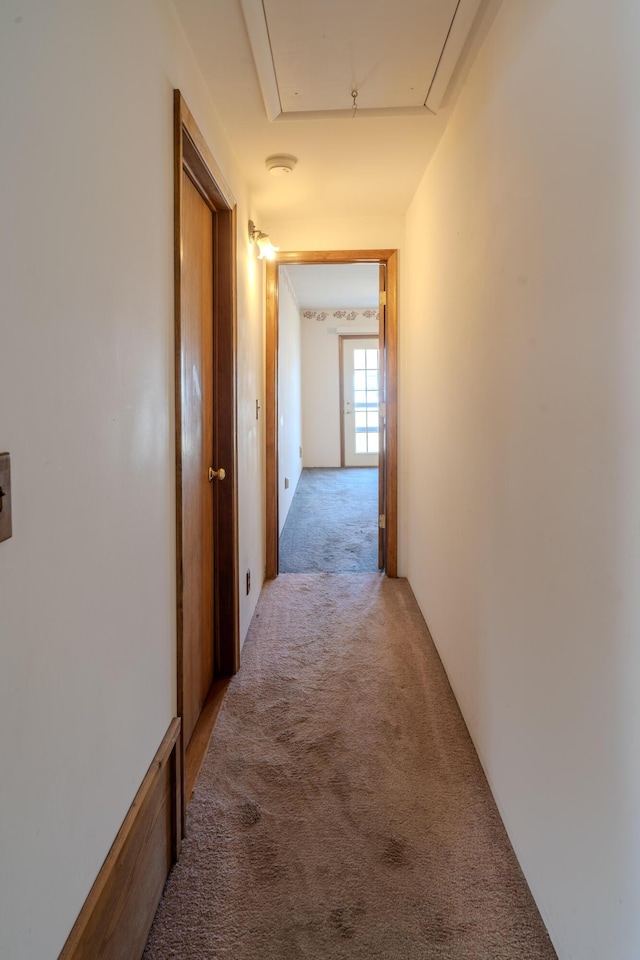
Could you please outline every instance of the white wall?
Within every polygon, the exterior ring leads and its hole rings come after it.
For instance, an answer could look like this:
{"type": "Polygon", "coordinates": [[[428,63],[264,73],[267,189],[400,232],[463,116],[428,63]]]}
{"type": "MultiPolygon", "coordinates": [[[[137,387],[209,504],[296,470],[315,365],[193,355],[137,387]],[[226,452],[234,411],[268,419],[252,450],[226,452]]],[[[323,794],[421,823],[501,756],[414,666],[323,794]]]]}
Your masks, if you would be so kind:
{"type": "Polygon", "coordinates": [[[301,321],[299,307],[285,267],[279,267],[279,341],[278,410],[279,414],[278,433],[279,497],[279,533],[283,529],[302,469],[300,450],[302,443],[301,351],[301,321]],[[285,490],[285,478],[289,478],[289,487],[285,490]]]}
{"type": "MultiPolygon", "coordinates": [[[[0,956],[17,960],[53,960],[59,952],[175,710],[175,596],[173,398],[173,170],[172,87],[180,87],[239,202],[238,223],[246,223],[250,212],[243,184],[169,3],[159,0],[89,4],[81,0],[12,0],[0,6],[0,210],[0,448],[12,453],[14,537],[0,546],[0,956]]],[[[246,242],[239,245],[239,399],[240,565],[263,572],[262,425],[255,421],[255,399],[263,394],[261,266],[249,262],[246,242]]],[[[243,636],[257,598],[257,590],[241,601],[243,636]]]]}
{"type": "Polygon", "coordinates": [[[372,217],[352,218],[329,217],[320,219],[305,219],[269,220],[263,228],[283,251],[389,249],[400,249],[404,239],[404,219],[400,217],[372,217]]]}
{"type": "Polygon", "coordinates": [[[640,954],[640,718],[638,690],[640,675],[640,275],[637,256],[640,242],[640,8],[634,0],[511,0],[502,6],[441,143],[408,212],[403,326],[402,490],[412,526],[407,548],[408,576],[435,638],[525,872],[562,960],[635,960],[640,954]]]}
{"type": "Polygon", "coordinates": [[[305,468],[322,467],[341,467],[340,446],[339,347],[335,327],[329,331],[326,322],[322,323],[313,318],[302,317],[302,365],[303,377],[302,396],[303,428],[303,460],[305,468]]]}
{"type": "Polygon", "coordinates": [[[348,329],[351,334],[366,332],[377,334],[377,321],[362,316],[362,311],[346,310],[339,308],[319,311],[302,311],[302,398],[304,467],[328,468],[341,466],[340,430],[340,386],[339,331],[348,329]],[[356,318],[350,322],[334,316],[335,311],[356,314],[356,318]]]}

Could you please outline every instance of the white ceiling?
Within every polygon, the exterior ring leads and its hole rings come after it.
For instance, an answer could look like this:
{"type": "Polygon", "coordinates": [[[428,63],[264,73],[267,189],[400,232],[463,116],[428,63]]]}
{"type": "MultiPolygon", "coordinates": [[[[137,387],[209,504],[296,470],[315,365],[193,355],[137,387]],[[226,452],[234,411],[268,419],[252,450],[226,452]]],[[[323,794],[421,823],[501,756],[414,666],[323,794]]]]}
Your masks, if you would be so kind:
{"type": "Polygon", "coordinates": [[[288,274],[300,308],[315,309],[344,308],[377,308],[379,297],[379,265],[375,264],[331,264],[289,265],[282,267],[288,274]]]}
{"type": "MultiPolygon", "coordinates": [[[[448,89],[443,108],[434,116],[423,104],[436,53],[456,0],[398,0],[384,4],[361,0],[266,0],[256,8],[254,0],[171,0],[200,67],[263,226],[276,219],[325,217],[403,216],[446,125],[452,104],[489,22],[490,12],[501,0],[483,0],[448,89]],[[276,178],[265,169],[265,158],[272,154],[291,154],[299,158],[294,173],[276,178]],[[273,45],[260,46],[254,35],[262,10],[267,12],[268,28],[274,30],[273,45]],[[254,4],[254,21],[251,43],[241,4],[254,4]],[[351,83],[357,84],[359,110],[352,118],[351,83]],[[297,91],[306,109],[288,112],[282,108],[295,105],[297,91]],[[404,107],[406,88],[413,86],[415,97],[404,107]],[[267,89],[275,69],[276,93],[267,89]],[[260,64],[260,78],[251,46],[252,42],[260,64]],[[281,94],[284,104],[272,98],[281,94]]],[[[459,0],[469,13],[481,0],[459,0]]]]}

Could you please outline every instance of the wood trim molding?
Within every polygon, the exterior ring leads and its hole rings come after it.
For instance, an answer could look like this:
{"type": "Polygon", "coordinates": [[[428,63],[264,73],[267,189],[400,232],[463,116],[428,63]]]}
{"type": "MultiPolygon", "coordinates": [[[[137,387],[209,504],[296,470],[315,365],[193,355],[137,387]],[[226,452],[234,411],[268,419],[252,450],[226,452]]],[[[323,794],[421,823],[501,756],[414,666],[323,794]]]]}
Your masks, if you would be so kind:
{"type": "Polygon", "coordinates": [[[216,288],[214,329],[215,335],[215,409],[214,414],[216,463],[226,466],[227,476],[224,483],[218,485],[216,525],[217,535],[215,560],[216,590],[215,600],[216,626],[215,674],[217,678],[233,676],[240,666],[238,509],[237,402],[237,280],[236,207],[217,215],[216,222],[218,234],[216,245],[218,252],[215,265],[214,291],[216,288]]]}
{"type": "Polygon", "coordinates": [[[217,486],[216,543],[214,549],[215,589],[215,628],[214,671],[216,677],[230,676],[238,670],[240,661],[239,602],[237,435],[237,273],[236,206],[235,199],[179,90],[174,90],[174,185],[175,388],[176,522],[177,640],[177,713],[182,716],[184,700],[183,649],[183,603],[185,558],[183,554],[182,415],[182,317],[182,171],[186,172],[214,213],[214,334],[215,354],[214,383],[214,450],[217,463],[224,465],[226,476],[224,483],[217,486]]]}
{"type": "Polygon", "coordinates": [[[197,723],[186,751],[185,762],[186,805],[190,802],[211,738],[230,680],[229,676],[214,681],[197,723]]]}
{"type": "Polygon", "coordinates": [[[168,872],[178,857],[181,843],[182,797],[181,783],[182,779],[181,721],[176,717],[171,723],[120,829],[60,955],[58,960],[140,960],[168,872]]]}
{"type": "Polygon", "coordinates": [[[340,423],[340,466],[345,467],[345,452],[344,401],[344,338],[340,334],[338,338],[339,356],[339,401],[340,423]]]}
{"type": "Polygon", "coordinates": [[[277,252],[275,262],[282,265],[291,264],[340,264],[363,263],[374,263],[387,262],[392,255],[397,255],[397,251],[392,249],[377,249],[375,250],[329,251],[307,251],[299,252],[291,251],[277,252]]]}
{"type": "Polygon", "coordinates": [[[266,553],[265,574],[267,579],[274,579],[278,574],[279,503],[278,498],[278,342],[279,338],[278,317],[279,306],[278,293],[278,263],[274,261],[267,261],[266,270],[266,331],[265,414],[266,458],[266,553]]]}
{"type": "Polygon", "coordinates": [[[207,195],[211,192],[214,202],[218,202],[224,208],[231,210],[236,206],[234,195],[226,181],[179,90],[175,89],[174,94],[174,117],[176,126],[187,135],[188,141],[184,146],[183,151],[192,174],[195,173],[195,180],[210,181],[207,187],[207,195]]]}
{"type": "Polygon", "coordinates": [[[398,577],[398,305],[397,301],[398,281],[398,253],[394,250],[386,260],[386,285],[387,303],[385,313],[386,395],[387,406],[385,479],[386,533],[385,565],[387,576],[393,578],[398,577]]]}
{"type": "Polygon", "coordinates": [[[387,444],[384,481],[386,490],[386,532],[385,571],[388,577],[397,578],[398,536],[397,490],[398,450],[397,410],[398,382],[398,307],[397,303],[398,255],[396,249],[375,249],[373,250],[278,252],[274,261],[268,261],[266,267],[266,362],[265,395],[266,469],[266,579],[274,579],[278,574],[278,411],[277,387],[278,379],[278,266],[290,264],[329,264],[378,263],[386,266],[387,303],[385,311],[385,352],[387,395],[387,444]]]}
{"type": "MultiPolygon", "coordinates": [[[[378,327],[379,343],[379,348],[383,357],[385,356],[386,314],[386,278],[387,272],[386,263],[379,263],[379,323],[378,327]]],[[[378,468],[381,474],[386,469],[386,453],[385,449],[386,437],[386,418],[380,409],[379,425],[381,441],[379,447],[378,468]]],[[[386,544],[386,535],[387,531],[378,524],[378,570],[385,570],[386,544]]],[[[386,507],[385,502],[386,494],[385,485],[378,483],[378,516],[386,515],[386,507]]],[[[384,361],[380,366],[380,373],[381,393],[384,401],[386,388],[385,378],[386,370],[384,361]]]]}

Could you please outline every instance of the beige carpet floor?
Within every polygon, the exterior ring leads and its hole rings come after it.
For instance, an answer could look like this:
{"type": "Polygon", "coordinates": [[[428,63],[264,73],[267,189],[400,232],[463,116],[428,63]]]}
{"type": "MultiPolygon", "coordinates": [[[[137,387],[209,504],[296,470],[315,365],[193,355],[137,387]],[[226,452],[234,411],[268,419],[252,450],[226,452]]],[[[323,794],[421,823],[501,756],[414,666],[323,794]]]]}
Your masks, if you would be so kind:
{"type": "Polygon", "coordinates": [[[230,685],[188,813],[188,834],[180,861],[171,872],[145,953],[145,960],[300,960],[304,958],[412,960],[554,960],[555,954],[515,858],[438,657],[406,580],[390,581],[377,574],[285,574],[264,589],[243,652],[243,668],[230,685]]]}

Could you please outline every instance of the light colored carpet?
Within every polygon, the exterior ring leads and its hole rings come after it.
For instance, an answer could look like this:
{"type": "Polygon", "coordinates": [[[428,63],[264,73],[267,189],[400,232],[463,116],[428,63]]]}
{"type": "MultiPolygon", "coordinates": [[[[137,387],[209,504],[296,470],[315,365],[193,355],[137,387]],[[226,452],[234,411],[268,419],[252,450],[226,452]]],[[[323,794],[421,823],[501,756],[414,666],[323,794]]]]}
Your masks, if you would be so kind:
{"type": "Polygon", "coordinates": [[[436,652],[407,582],[362,573],[350,575],[284,575],[265,586],[244,648],[242,672],[231,682],[188,814],[188,834],[180,860],[171,873],[145,952],[145,960],[304,960],[371,960],[551,960],[556,957],[514,856],[436,652]]]}
{"type": "Polygon", "coordinates": [[[376,571],[378,567],[378,468],[305,468],[302,473],[280,539],[279,570],[286,573],[376,571]]]}

